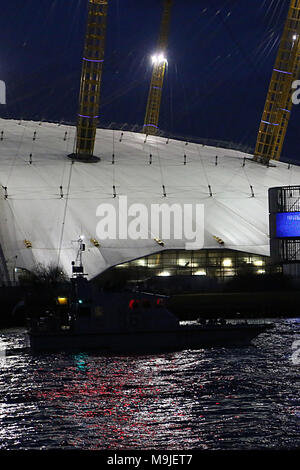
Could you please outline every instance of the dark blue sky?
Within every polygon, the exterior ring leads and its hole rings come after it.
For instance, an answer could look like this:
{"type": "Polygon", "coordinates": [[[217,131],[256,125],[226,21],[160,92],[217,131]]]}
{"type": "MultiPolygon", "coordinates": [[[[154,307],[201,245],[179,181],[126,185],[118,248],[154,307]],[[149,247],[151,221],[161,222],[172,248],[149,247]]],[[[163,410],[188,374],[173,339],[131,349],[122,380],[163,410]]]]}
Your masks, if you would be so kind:
{"type": "MultiPolygon", "coordinates": [[[[173,134],[225,140],[254,146],[272,69],[290,0],[174,0],[167,67],[160,121],[160,129],[173,134]]],[[[11,0],[1,4],[0,31],[0,79],[5,80],[7,87],[7,106],[0,106],[2,116],[38,120],[75,121],[77,109],[81,61],[84,38],[87,0],[11,0]]],[[[103,123],[143,123],[151,71],[150,57],[155,49],[159,28],[162,0],[110,0],[100,115],[103,123]]],[[[291,159],[297,159],[299,151],[300,106],[294,108],[283,155],[291,159]]]]}

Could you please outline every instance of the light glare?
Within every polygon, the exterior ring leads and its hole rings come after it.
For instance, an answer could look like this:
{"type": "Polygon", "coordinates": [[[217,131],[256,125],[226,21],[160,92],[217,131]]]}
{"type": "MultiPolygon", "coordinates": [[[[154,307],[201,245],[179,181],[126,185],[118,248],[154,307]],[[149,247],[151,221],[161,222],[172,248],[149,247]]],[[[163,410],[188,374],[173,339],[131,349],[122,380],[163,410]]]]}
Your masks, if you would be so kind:
{"type": "Polygon", "coordinates": [[[153,64],[160,64],[166,62],[167,62],[167,60],[163,54],[161,52],[160,54],[156,54],[151,57],[152,63],[153,64]]]}

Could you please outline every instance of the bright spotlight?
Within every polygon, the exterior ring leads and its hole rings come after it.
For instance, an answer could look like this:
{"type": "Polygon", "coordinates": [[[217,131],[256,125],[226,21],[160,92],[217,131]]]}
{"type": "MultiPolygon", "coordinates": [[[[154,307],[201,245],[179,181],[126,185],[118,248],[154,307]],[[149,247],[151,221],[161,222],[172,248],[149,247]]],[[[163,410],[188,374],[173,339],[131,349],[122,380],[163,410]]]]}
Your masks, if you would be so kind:
{"type": "Polygon", "coordinates": [[[151,57],[152,63],[153,64],[158,65],[156,64],[160,64],[166,62],[167,62],[167,60],[163,54],[161,52],[160,54],[156,54],[151,57]]]}

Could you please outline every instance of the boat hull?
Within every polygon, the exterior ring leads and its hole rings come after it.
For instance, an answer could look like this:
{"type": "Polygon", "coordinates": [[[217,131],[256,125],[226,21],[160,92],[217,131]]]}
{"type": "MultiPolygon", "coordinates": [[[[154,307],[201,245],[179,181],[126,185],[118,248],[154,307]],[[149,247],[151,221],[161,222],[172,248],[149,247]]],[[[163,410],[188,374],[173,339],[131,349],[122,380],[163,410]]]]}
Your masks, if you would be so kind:
{"type": "Polygon", "coordinates": [[[48,351],[85,351],[89,350],[98,351],[104,353],[139,353],[172,351],[188,349],[201,349],[205,347],[223,346],[230,347],[248,345],[255,337],[269,328],[267,325],[254,325],[252,326],[216,327],[181,327],[175,330],[159,331],[153,331],[97,332],[79,333],[68,331],[47,332],[43,333],[29,332],[30,342],[32,350],[37,352],[48,351]]]}

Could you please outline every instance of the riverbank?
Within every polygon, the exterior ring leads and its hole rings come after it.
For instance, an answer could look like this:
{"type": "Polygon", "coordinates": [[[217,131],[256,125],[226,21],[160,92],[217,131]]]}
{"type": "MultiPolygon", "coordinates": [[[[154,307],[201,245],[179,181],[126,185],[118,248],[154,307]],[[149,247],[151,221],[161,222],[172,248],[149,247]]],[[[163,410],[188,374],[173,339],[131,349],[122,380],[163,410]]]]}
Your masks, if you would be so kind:
{"type": "Polygon", "coordinates": [[[214,318],[218,317],[231,318],[262,318],[266,317],[271,318],[281,318],[296,317],[300,316],[300,292],[296,291],[267,291],[265,292],[202,293],[189,293],[172,296],[168,302],[170,310],[182,320],[192,320],[199,317],[206,318],[214,318]]]}
{"type": "MultiPolygon", "coordinates": [[[[279,318],[300,317],[300,291],[296,290],[278,290],[276,291],[242,292],[229,292],[187,293],[171,295],[168,301],[168,308],[181,320],[194,320],[198,318],[279,318]]],[[[25,289],[17,287],[0,288],[1,315],[0,316],[0,329],[8,328],[18,326],[25,326],[28,313],[22,303],[25,293],[25,289]],[[19,308],[15,307],[19,304],[19,308]]]]}

